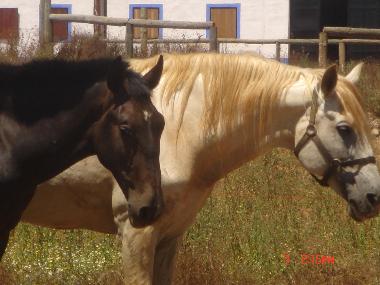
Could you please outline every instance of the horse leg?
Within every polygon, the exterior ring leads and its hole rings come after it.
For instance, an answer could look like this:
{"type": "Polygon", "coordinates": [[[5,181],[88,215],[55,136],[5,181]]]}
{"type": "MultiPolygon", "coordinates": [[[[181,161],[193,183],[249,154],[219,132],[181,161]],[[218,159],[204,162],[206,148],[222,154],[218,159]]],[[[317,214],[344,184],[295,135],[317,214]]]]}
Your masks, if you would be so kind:
{"type": "Polygon", "coordinates": [[[0,259],[1,259],[6,249],[9,238],[10,231],[17,225],[21,218],[22,212],[26,208],[32,197],[35,189],[35,187],[9,187],[5,191],[1,191],[3,196],[0,202],[0,259]]]}
{"type": "Polygon", "coordinates": [[[152,285],[154,257],[157,239],[152,225],[142,229],[136,229],[131,226],[129,222],[125,224],[122,236],[122,256],[124,267],[125,284],[144,285],[152,285]]]}
{"type": "Polygon", "coordinates": [[[154,262],[153,281],[153,285],[168,285],[172,284],[172,281],[175,264],[178,243],[181,239],[182,235],[181,237],[173,238],[169,240],[162,242],[157,246],[155,256],[154,262]]]}
{"type": "Polygon", "coordinates": [[[154,257],[157,239],[156,236],[156,231],[153,226],[138,229],[131,226],[130,222],[128,219],[128,211],[127,202],[124,194],[115,181],[112,193],[112,202],[114,221],[118,229],[118,234],[122,240],[122,254],[124,279],[124,283],[128,285],[130,284],[137,285],[143,284],[148,285],[152,284],[154,257]]]}

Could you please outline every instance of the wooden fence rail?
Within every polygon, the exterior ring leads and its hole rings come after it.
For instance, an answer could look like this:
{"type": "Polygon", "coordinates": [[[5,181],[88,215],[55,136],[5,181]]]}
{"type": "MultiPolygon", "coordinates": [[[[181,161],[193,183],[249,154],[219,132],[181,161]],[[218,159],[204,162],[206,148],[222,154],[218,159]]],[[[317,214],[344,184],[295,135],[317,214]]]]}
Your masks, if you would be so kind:
{"type": "Polygon", "coordinates": [[[54,14],[49,14],[49,20],[53,21],[57,21],[74,22],[80,23],[99,24],[117,26],[125,26],[126,24],[130,24],[136,27],[155,28],[162,28],[185,29],[208,29],[214,26],[214,22],[202,22],[180,21],[173,21],[153,20],[137,19],[119,18],[100,16],[88,15],[54,14]]]}
{"type": "MultiPolygon", "coordinates": [[[[209,42],[210,50],[217,52],[218,47],[217,40],[217,30],[213,22],[209,22],[170,21],[139,19],[117,18],[100,16],[86,15],[72,15],[50,14],[51,8],[51,0],[40,0],[40,43],[52,43],[52,21],[59,21],[94,24],[99,24],[117,26],[126,26],[126,31],[125,42],[127,54],[129,57],[133,57],[133,27],[139,27],[143,28],[142,35],[142,42],[143,52],[146,51],[147,35],[146,28],[161,28],[184,29],[209,29],[209,42]]],[[[141,11],[143,16],[146,11],[141,11]]]]}
{"type": "Polygon", "coordinates": [[[340,27],[324,27],[323,31],[319,34],[319,64],[322,68],[326,66],[327,58],[327,46],[331,41],[328,37],[333,37],[344,38],[338,40],[339,48],[339,67],[343,72],[345,68],[346,54],[346,44],[380,44],[380,29],[366,29],[362,28],[340,27]],[[350,38],[354,37],[354,39],[350,38]]]}
{"type": "Polygon", "coordinates": [[[379,39],[380,37],[380,29],[359,28],[343,27],[324,27],[323,32],[327,33],[329,36],[339,38],[358,38],[358,37],[362,39],[374,39],[372,38],[379,39]]]}
{"type": "MultiPolygon", "coordinates": [[[[217,38],[217,30],[213,22],[164,21],[158,20],[118,18],[101,16],[85,15],[72,15],[50,14],[51,8],[51,0],[40,0],[40,43],[52,43],[52,21],[59,21],[105,25],[122,26],[126,27],[125,41],[115,40],[106,40],[110,42],[124,43],[126,47],[127,55],[133,58],[133,43],[141,43],[143,53],[147,51],[147,44],[178,43],[198,43],[209,44],[210,51],[218,52],[220,43],[249,44],[257,44],[261,45],[268,44],[274,44],[276,47],[275,55],[277,60],[280,60],[281,50],[281,45],[286,44],[300,44],[305,45],[318,44],[319,48],[319,65],[324,68],[327,63],[327,48],[329,44],[338,44],[339,48],[339,66],[344,71],[346,56],[346,44],[373,44],[380,45],[380,29],[369,29],[338,27],[325,27],[320,34],[319,39],[246,39],[224,38],[217,38]],[[209,39],[147,39],[146,28],[198,29],[209,29],[209,39]],[[133,39],[133,27],[138,27],[142,28],[142,35],[141,39],[133,39]],[[329,39],[329,37],[339,37],[342,39],[329,39]]],[[[141,11],[142,16],[147,11],[141,11]]]]}
{"type": "MultiPolygon", "coordinates": [[[[224,38],[218,38],[217,40],[218,46],[223,43],[238,44],[251,44],[262,45],[269,44],[276,45],[276,52],[275,56],[276,60],[280,61],[281,49],[281,45],[285,44],[300,45],[315,45],[320,43],[320,39],[246,39],[224,38]]],[[[346,44],[363,44],[380,45],[380,40],[368,39],[327,39],[327,45],[339,45],[339,65],[342,71],[343,71],[345,67],[346,51],[346,44]]],[[[149,44],[209,44],[211,40],[199,38],[201,39],[148,39],[147,42],[149,44]]],[[[122,40],[107,40],[107,42],[114,43],[118,43],[122,44],[125,42],[122,40]]],[[[321,67],[325,66],[327,59],[327,49],[325,54],[324,52],[323,55],[326,58],[321,65],[321,67]]],[[[136,43],[141,43],[141,39],[134,39],[133,42],[136,43]]],[[[320,61],[321,64],[321,58],[320,61]]]]}

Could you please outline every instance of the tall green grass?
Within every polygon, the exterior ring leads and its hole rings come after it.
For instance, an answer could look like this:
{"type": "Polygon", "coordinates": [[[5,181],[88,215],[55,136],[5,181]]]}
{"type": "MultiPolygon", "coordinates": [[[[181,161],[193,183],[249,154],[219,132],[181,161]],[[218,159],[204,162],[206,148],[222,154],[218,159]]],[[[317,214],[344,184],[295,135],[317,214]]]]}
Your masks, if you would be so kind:
{"type": "MultiPolygon", "coordinates": [[[[346,203],[328,188],[322,188],[315,183],[288,151],[275,150],[261,158],[244,166],[230,174],[219,183],[193,225],[185,235],[179,250],[174,284],[374,284],[380,284],[380,219],[376,218],[361,224],[356,223],[347,216],[346,203]],[[301,254],[318,254],[335,257],[335,265],[301,264],[301,254]],[[283,258],[285,253],[291,257],[289,265],[283,258]]],[[[112,284],[122,284],[123,280],[120,253],[120,243],[115,236],[77,230],[73,231],[52,230],[20,224],[12,234],[7,250],[0,267],[0,284],[112,284]]],[[[76,37],[71,43],[65,44],[57,56],[70,59],[89,58],[123,53],[122,47],[115,45],[108,46],[97,39],[86,37],[76,37]]],[[[379,78],[379,65],[371,61],[365,68],[361,87],[364,92],[366,105],[373,114],[380,115],[379,78]]],[[[20,55],[12,47],[0,53],[0,61],[23,62],[38,57],[53,57],[50,48],[36,45],[24,49],[20,55]]],[[[307,66],[314,65],[304,58],[300,64],[307,66]]],[[[184,47],[182,51],[193,51],[184,47]]]]}
{"type": "MultiPolygon", "coordinates": [[[[186,234],[180,247],[174,284],[353,284],[380,284],[380,220],[376,218],[361,224],[356,223],[347,216],[345,202],[329,188],[322,188],[313,181],[288,151],[276,150],[246,165],[229,175],[219,183],[192,227],[186,234]],[[335,264],[301,264],[301,254],[334,256],[335,264]],[[291,257],[289,265],[284,261],[284,252],[291,257]]],[[[3,275],[8,277],[9,284],[122,284],[122,268],[119,250],[121,245],[115,236],[99,234],[87,231],[56,231],[20,224],[14,232],[2,263],[3,275]]]]}

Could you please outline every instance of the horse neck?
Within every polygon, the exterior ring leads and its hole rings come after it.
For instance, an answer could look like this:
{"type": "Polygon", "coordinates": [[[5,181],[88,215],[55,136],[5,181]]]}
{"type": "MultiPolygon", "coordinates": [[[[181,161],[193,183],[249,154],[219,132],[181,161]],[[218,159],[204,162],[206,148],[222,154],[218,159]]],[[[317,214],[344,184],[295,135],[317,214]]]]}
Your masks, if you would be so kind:
{"type": "Polygon", "coordinates": [[[103,92],[108,89],[101,85],[96,85],[86,93],[81,103],[70,110],[65,111],[52,118],[43,119],[36,123],[32,126],[25,129],[21,129],[12,139],[16,141],[21,141],[21,143],[15,143],[15,153],[24,153],[28,156],[21,155],[19,159],[23,162],[24,175],[32,180],[33,183],[39,183],[52,177],[82,159],[95,153],[92,143],[92,137],[98,122],[111,104],[112,99],[108,92],[103,92]],[[23,137],[23,140],[19,140],[18,137],[23,137]],[[29,173],[34,173],[30,177],[29,173]]]}
{"type": "MultiPolygon", "coordinates": [[[[287,92],[278,97],[278,106],[271,115],[270,124],[266,125],[261,137],[257,140],[252,141],[246,140],[247,134],[251,129],[252,124],[243,122],[239,124],[230,132],[218,132],[210,139],[203,143],[194,161],[194,165],[192,175],[192,179],[197,183],[205,185],[211,185],[233,170],[247,162],[254,159],[260,155],[277,147],[287,148],[293,150],[295,142],[295,128],[301,117],[304,115],[306,107],[310,104],[311,98],[306,95],[304,82],[300,80],[291,86],[287,92]]],[[[241,104],[237,106],[236,114],[241,113],[240,108],[244,106],[241,104]]]]}
{"type": "Polygon", "coordinates": [[[95,134],[99,128],[103,128],[103,126],[107,112],[112,104],[113,99],[109,92],[100,84],[93,88],[87,98],[85,98],[81,105],[71,111],[66,113],[67,118],[67,122],[72,122],[72,124],[67,123],[69,129],[66,131],[72,133],[66,136],[67,147],[63,147],[62,152],[59,154],[61,162],[57,165],[57,171],[60,172],[86,157],[96,153],[93,143],[95,134]]]}

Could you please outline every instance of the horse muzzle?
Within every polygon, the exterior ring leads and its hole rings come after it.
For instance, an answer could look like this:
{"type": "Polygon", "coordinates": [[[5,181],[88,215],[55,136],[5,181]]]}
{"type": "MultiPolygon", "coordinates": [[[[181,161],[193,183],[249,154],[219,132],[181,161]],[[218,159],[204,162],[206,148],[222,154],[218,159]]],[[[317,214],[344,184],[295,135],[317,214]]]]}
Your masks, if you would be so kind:
{"type": "Polygon", "coordinates": [[[137,207],[131,205],[128,201],[128,214],[131,225],[136,228],[141,228],[153,224],[160,216],[164,207],[163,206],[163,202],[155,197],[148,205],[142,205],[137,207]]]}
{"type": "Polygon", "coordinates": [[[367,219],[374,217],[378,215],[380,210],[380,195],[375,193],[370,192],[365,195],[359,199],[356,199],[352,198],[348,199],[348,212],[351,217],[356,221],[358,222],[362,222],[367,219]]]}

